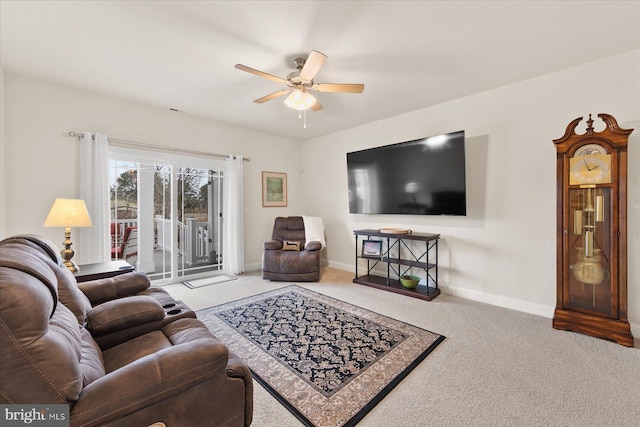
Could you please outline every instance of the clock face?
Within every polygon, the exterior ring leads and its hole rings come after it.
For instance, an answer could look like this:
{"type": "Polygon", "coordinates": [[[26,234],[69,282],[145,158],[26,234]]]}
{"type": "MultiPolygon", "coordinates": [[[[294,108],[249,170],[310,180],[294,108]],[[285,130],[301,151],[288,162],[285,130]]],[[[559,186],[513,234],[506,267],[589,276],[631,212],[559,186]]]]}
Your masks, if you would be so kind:
{"type": "Polygon", "coordinates": [[[595,155],[575,156],[570,159],[570,185],[611,183],[611,158],[609,154],[593,154],[595,155]]]}
{"type": "Polygon", "coordinates": [[[607,154],[606,149],[602,146],[598,144],[587,144],[577,149],[573,157],[580,157],[594,155],[603,155],[607,154]]]}

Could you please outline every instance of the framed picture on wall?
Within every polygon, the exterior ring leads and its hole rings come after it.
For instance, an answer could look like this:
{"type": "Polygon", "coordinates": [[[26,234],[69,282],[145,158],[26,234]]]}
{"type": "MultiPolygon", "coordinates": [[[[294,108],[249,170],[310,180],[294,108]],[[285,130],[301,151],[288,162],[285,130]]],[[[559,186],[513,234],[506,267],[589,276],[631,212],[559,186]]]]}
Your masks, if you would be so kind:
{"type": "Polygon", "coordinates": [[[287,173],[269,172],[262,171],[262,203],[263,207],[287,207],[287,173]]]}

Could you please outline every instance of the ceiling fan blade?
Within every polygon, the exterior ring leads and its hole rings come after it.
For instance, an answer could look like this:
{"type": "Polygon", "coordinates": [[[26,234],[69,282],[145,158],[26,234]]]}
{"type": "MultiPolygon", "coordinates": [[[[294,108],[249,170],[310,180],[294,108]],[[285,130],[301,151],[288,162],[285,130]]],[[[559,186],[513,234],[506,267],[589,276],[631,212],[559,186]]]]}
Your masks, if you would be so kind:
{"type": "Polygon", "coordinates": [[[286,83],[286,80],[276,76],[257,70],[246,66],[241,64],[236,64],[235,67],[236,68],[243,71],[262,77],[275,81],[279,83],[286,83]]]}
{"type": "Polygon", "coordinates": [[[305,62],[303,67],[300,72],[299,76],[301,79],[311,81],[315,76],[319,70],[324,64],[327,58],[327,56],[317,51],[312,50],[305,62]]]}
{"type": "Polygon", "coordinates": [[[283,89],[285,90],[278,91],[255,100],[253,101],[256,103],[263,103],[277,97],[279,97],[287,94],[291,91],[288,89],[283,89]]]}
{"type": "Polygon", "coordinates": [[[313,89],[322,92],[331,92],[354,93],[362,93],[364,89],[364,84],[341,84],[323,83],[313,85],[313,89]]]}
{"type": "Polygon", "coordinates": [[[318,111],[324,108],[323,107],[316,99],[316,101],[312,107],[310,108],[314,111],[318,111]]]}

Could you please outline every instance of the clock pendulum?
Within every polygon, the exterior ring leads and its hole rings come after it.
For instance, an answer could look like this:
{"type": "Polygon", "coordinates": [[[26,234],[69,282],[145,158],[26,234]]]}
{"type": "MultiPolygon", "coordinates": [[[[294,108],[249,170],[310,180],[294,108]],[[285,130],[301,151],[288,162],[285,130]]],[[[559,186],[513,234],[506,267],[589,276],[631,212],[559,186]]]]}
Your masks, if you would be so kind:
{"type": "Polygon", "coordinates": [[[596,291],[595,286],[601,284],[608,272],[603,265],[602,254],[602,250],[595,237],[597,233],[597,223],[602,223],[604,220],[604,195],[595,195],[595,202],[594,199],[594,194],[596,190],[593,188],[586,188],[581,199],[586,199],[580,203],[582,208],[574,210],[573,221],[573,234],[581,237],[575,242],[583,246],[577,246],[576,262],[570,266],[573,272],[574,277],[582,284],[582,290],[584,293],[584,284],[592,285],[592,305],[596,307],[596,291]]]}

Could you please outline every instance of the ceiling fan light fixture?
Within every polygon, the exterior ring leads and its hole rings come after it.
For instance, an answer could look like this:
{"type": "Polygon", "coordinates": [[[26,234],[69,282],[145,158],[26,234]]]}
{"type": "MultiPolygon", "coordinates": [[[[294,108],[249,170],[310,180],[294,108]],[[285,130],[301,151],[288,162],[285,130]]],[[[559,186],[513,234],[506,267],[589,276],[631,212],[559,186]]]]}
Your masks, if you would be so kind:
{"type": "Polygon", "coordinates": [[[284,103],[289,107],[296,110],[301,111],[306,110],[310,108],[316,103],[316,99],[313,95],[308,92],[301,89],[294,89],[289,96],[285,99],[284,103]]]}

